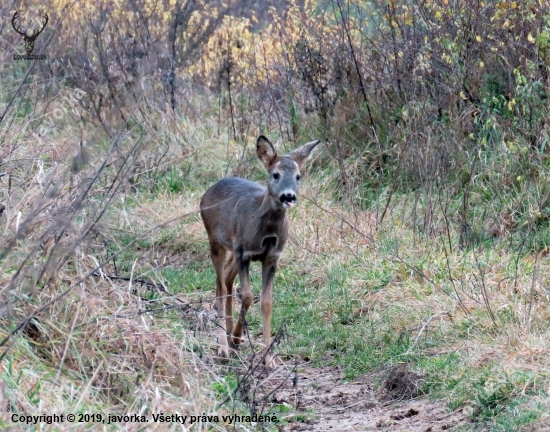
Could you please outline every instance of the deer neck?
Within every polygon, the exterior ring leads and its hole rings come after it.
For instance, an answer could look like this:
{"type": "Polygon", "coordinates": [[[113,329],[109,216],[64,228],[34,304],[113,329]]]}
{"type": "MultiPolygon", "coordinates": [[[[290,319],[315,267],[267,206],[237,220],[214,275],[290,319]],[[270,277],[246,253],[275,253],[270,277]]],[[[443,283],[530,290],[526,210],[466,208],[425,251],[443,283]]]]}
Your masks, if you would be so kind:
{"type": "Polygon", "coordinates": [[[258,209],[257,214],[261,217],[270,219],[272,222],[283,221],[286,213],[286,208],[282,205],[278,199],[269,194],[269,191],[266,191],[261,204],[258,209]]]}

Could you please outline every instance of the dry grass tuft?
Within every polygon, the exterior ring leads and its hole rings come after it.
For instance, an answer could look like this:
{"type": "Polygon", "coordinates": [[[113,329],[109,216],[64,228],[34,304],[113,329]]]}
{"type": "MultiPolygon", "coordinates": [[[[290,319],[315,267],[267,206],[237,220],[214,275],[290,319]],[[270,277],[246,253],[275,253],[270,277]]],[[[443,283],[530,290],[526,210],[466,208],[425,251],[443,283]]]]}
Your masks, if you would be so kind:
{"type": "MultiPolygon", "coordinates": [[[[70,124],[62,124],[38,146],[31,133],[15,134],[25,128],[15,116],[12,125],[1,132],[12,145],[3,148],[2,169],[8,173],[0,179],[8,188],[0,189],[1,216],[0,291],[3,306],[0,311],[0,332],[2,364],[0,379],[4,404],[0,418],[4,425],[12,425],[11,413],[68,413],[137,414],[166,413],[198,416],[204,413],[217,413],[217,403],[213,384],[220,380],[202,339],[195,337],[194,328],[182,325],[189,317],[189,305],[165,291],[159,270],[162,262],[152,266],[149,246],[140,252],[140,241],[151,243],[154,257],[160,248],[185,247],[201,238],[197,216],[184,216],[196,209],[196,196],[159,195],[162,205],[153,207],[142,201],[136,189],[146,187],[173,165],[189,158],[193,151],[188,145],[180,146],[178,129],[189,126],[186,120],[161,138],[158,134],[121,133],[111,137],[83,124],[75,135],[70,124]],[[183,217],[195,218],[195,223],[186,225],[185,230],[171,237],[158,226],[175,219],[166,229],[177,230],[183,217]],[[118,277],[117,267],[128,259],[133,263],[128,281],[118,277]],[[78,134],[96,137],[80,148],[78,134]],[[123,240],[122,233],[131,234],[130,242],[123,240]]],[[[119,430],[139,430],[140,424],[115,424],[119,430]]],[[[150,424],[152,430],[166,430],[178,424],[150,424]]],[[[193,252],[179,258],[192,261],[193,252]]],[[[175,123],[157,115],[159,122],[175,123]]]]}

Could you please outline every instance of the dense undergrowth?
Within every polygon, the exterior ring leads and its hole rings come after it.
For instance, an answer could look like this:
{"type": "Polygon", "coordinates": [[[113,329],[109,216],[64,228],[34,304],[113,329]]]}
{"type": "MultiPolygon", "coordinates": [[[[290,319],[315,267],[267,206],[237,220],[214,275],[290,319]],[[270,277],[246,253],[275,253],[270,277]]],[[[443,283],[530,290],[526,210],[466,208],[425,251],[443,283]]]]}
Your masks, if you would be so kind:
{"type": "MultiPolygon", "coordinates": [[[[306,169],[300,205],[290,212],[292,234],[275,280],[273,329],[285,331],[275,350],[287,365],[299,359],[316,367],[339,366],[350,380],[406,363],[421,377],[414,396],[445,400],[450,410],[461,408],[471,416],[467,429],[519,430],[548,422],[548,252],[550,245],[550,204],[547,119],[549,11],[545,2],[390,1],[350,2],[334,1],[283,4],[244,11],[240,2],[150,2],[63,4],[54,1],[40,6],[51,18],[35,49],[48,55],[45,61],[14,61],[13,54],[24,49],[19,36],[9,26],[14,11],[2,4],[0,79],[0,341],[2,420],[8,426],[12,413],[180,413],[186,415],[244,413],[252,407],[239,383],[262,328],[259,311],[254,307],[247,321],[251,343],[228,364],[216,363],[212,300],[215,281],[204,230],[196,211],[201,195],[216,179],[232,174],[263,182],[264,176],[253,150],[254,137],[265,132],[283,149],[317,137],[323,141],[322,149],[306,169]]],[[[289,421],[315,415],[267,400],[262,409],[289,421]]],[[[258,295],[259,274],[252,275],[252,285],[258,295]]],[[[224,425],[194,425],[197,431],[224,425]]]]}

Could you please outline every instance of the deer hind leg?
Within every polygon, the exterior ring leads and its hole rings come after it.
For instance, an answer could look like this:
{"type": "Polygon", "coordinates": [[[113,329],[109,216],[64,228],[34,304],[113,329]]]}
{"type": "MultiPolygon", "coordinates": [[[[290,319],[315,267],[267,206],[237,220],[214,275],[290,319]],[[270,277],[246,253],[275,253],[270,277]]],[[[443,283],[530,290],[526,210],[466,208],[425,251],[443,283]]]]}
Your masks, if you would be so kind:
{"type": "Polygon", "coordinates": [[[241,304],[241,308],[238,320],[233,329],[232,336],[232,342],[234,346],[236,346],[243,342],[242,337],[246,314],[252,302],[253,297],[250,286],[249,273],[249,269],[250,261],[236,258],[236,266],[238,267],[242,301],[241,304]]]}
{"type": "MultiPolygon", "coordinates": [[[[234,324],[233,315],[233,284],[235,279],[238,272],[238,268],[234,254],[228,262],[225,267],[225,283],[227,291],[227,295],[225,305],[226,329],[228,333],[232,332],[234,324]]],[[[228,335],[229,342],[231,342],[231,337],[232,336],[228,335]]]]}
{"type": "Polygon", "coordinates": [[[223,357],[228,357],[229,354],[228,347],[225,314],[225,301],[227,297],[227,290],[224,279],[224,268],[226,257],[226,249],[218,243],[211,241],[211,257],[216,273],[216,295],[215,304],[219,327],[218,346],[218,356],[223,357]]]}
{"type": "Polygon", "coordinates": [[[267,351],[265,355],[265,363],[268,368],[275,368],[275,363],[272,353],[269,351],[271,343],[271,323],[272,301],[272,286],[274,277],[277,267],[277,262],[262,262],[262,282],[261,303],[261,307],[263,322],[263,342],[266,347],[267,351]]]}

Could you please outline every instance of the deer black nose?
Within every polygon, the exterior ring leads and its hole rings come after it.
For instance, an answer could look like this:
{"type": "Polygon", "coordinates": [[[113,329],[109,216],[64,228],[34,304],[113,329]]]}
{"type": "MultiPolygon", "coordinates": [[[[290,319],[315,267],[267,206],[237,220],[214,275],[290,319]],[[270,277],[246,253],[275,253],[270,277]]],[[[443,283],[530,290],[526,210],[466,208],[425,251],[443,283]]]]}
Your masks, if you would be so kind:
{"type": "Polygon", "coordinates": [[[280,200],[283,204],[286,203],[294,203],[296,200],[296,195],[293,193],[285,193],[280,196],[280,200]]]}

